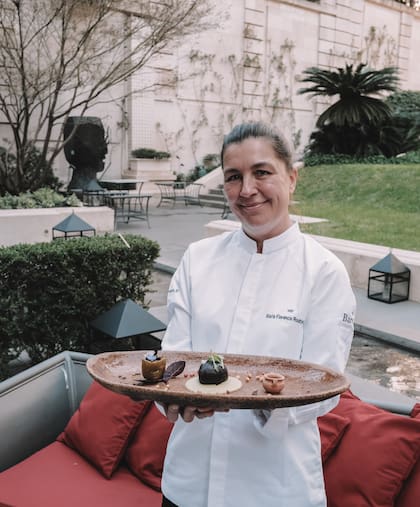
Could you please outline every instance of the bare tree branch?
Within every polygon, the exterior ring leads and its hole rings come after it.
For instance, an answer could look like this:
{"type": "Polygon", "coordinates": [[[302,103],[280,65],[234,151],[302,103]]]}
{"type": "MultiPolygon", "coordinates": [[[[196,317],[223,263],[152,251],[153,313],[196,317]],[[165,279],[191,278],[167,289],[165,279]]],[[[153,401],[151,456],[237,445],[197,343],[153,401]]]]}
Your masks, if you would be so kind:
{"type": "Polygon", "coordinates": [[[51,171],[53,162],[63,147],[63,140],[52,140],[53,134],[73,112],[82,115],[96,102],[104,100],[104,93],[123,82],[146,65],[163,50],[191,34],[202,31],[215,25],[211,2],[205,0],[3,0],[0,5],[0,114],[9,125],[13,133],[16,171],[12,184],[4,186],[5,174],[0,174],[0,195],[6,190],[16,192],[30,188],[31,182],[25,171],[34,139],[43,139],[39,163],[51,171]]]}

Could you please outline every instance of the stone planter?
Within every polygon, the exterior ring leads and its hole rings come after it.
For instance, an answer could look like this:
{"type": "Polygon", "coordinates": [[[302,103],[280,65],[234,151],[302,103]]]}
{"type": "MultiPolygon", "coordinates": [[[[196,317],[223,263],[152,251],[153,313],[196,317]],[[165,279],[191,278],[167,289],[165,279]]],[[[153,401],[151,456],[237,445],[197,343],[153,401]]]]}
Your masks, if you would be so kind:
{"type": "Polygon", "coordinates": [[[110,208],[102,206],[100,207],[68,207],[46,208],[16,209],[4,209],[0,210],[0,246],[9,246],[20,243],[29,243],[48,242],[52,240],[52,228],[67,217],[73,212],[83,220],[94,227],[97,235],[108,233],[112,233],[114,229],[114,211],[110,208]]]}
{"type": "Polygon", "coordinates": [[[171,169],[171,164],[170,159],[132,159],[129,160],[129,169],[125,171],[123,176],[148,181],[174,181],[176,178],[171,169]]]}

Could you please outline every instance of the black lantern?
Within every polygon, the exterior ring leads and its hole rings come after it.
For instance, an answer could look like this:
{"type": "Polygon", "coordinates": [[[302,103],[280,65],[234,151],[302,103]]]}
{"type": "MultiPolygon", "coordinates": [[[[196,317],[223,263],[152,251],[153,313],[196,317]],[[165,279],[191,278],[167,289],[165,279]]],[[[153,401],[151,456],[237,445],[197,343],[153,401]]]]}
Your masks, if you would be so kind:
{"type": "Polygon", "coordinates": [[[95,228],[94,228],[75,214],[74,212],[61,222],[52,228],[52,239],[67,239],[76,237],[89,236],[95,236],[96,232],[95,228]]]}
{"type": "Polygon", "coordinates": [[[376,264],[369,269],[368,298],[384,302],[389,304],[407,300],[409,296],[410,278],[410,272],[409,268],[400,262],[395,256],[390,253],[376,264]]]}
{"type": "Polygon", "coordinates": [[[128,339],[133,348],[138,349],[144,349],[157,350],[161,348],[161,344],[160,340],[151,334],[166,330],[166,325],[129,298],[118,302],[110,309],[92,321],[90,325],[94,330],[98,331],[107,337],[120,341],[120,345],[112,345],[113,350],[122,348],[122,350],[129,348],[127,342],[128,339]]]}

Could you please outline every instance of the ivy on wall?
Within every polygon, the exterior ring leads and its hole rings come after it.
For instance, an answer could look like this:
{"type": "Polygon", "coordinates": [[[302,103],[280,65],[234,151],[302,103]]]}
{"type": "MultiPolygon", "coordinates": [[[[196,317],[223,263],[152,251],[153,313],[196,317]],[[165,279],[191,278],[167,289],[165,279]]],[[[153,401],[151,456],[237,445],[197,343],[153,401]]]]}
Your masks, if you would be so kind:
{"type": "Polygon", "coordinates": [[[220,145],[224,136],[235,124],[248,119],[258,119],[282,126],[287,125],[296,149],[301,141],[301,130],[296,127],[295,111],[293,106],[296,59],[294,55],[295,45],[293,41],[287,39],[277,48],[271,48],[265,62],[260,55],[246,53],[240,57],[233,53],[226,55],[206,52],[195,48],[188,53],[188,76],[181,76],[174,84],[173,100],[178,110],[182,125],[178,129],[171,131],[161,123],[157,123],[156,127],[163,139],[169,152],[175,153],[187,146],[194,158],[196,164],[200,164],[201,157],[208,152],[208,146],[220,145]],[[243,103],[245,80],[249,86],[248,94],[255,102],[255,108],[246,108],[243,103]],[[188,101],[184,100],[185,95],[185,82],[191,87],[192,96],[188,101]],[[258,118],[254,114],[258,110],[258,118]]]}

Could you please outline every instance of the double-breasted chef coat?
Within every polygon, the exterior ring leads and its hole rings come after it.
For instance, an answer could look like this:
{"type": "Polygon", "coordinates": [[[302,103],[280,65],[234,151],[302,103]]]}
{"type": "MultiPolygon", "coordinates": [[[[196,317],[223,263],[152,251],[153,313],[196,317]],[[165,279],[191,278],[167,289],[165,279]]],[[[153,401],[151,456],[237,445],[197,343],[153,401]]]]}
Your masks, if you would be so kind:
{"type": "MultiPolygon", "coordinates": [[[[162,349],[202,351],[205,360],[209,351],[282,357],[317,363],[343,373],[352,343],[355,300],[345,268],[339,259],[310,237],[302,234],[296,222],[280,236],[264,241],[262,254],[256,252],[256,243],[241,230],[198,241],[189,246],[171,282],[168,295],[169,321],[162,349]]],[[[168,445],[161,488],[165,496],[181,507],[322,507],[326,506],[317,418],[332,409],[338,401],[336,397],[329,400],[298,407],[276,409],[272,411],[232,410],[226,413],[218,412],[212,417],[187,423],[179,418],[174,427],[168,445]]]]}

